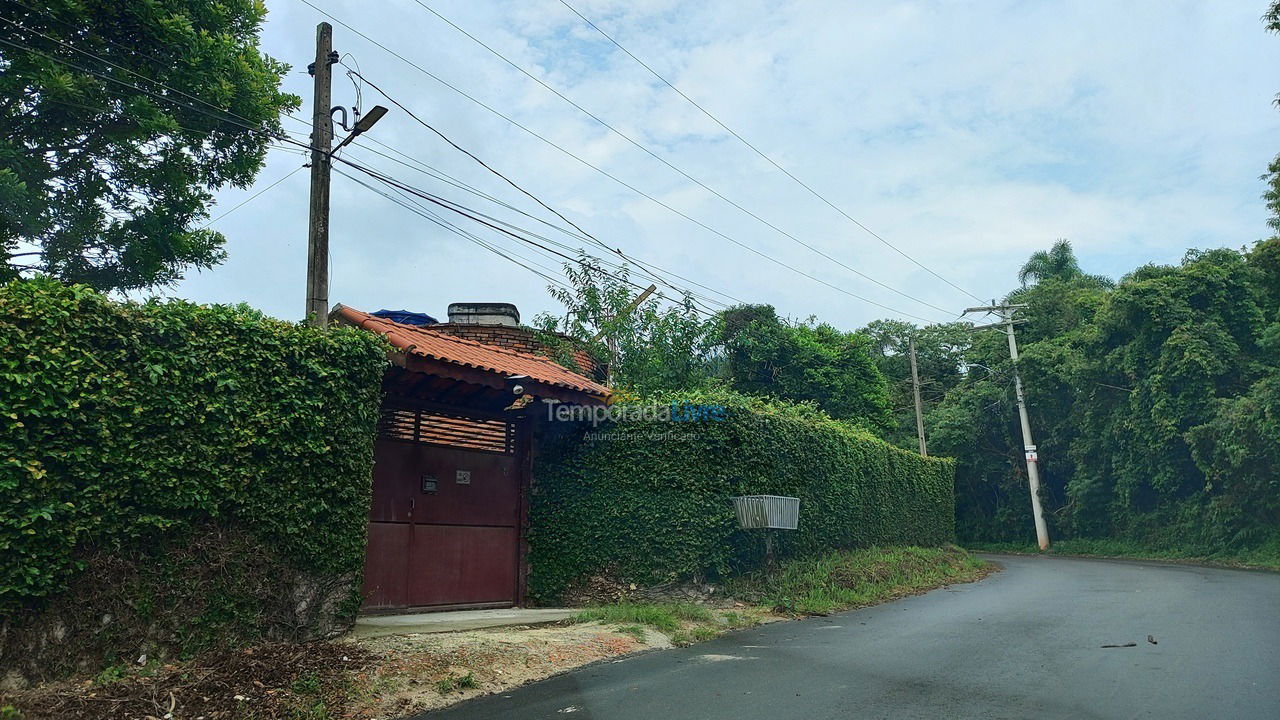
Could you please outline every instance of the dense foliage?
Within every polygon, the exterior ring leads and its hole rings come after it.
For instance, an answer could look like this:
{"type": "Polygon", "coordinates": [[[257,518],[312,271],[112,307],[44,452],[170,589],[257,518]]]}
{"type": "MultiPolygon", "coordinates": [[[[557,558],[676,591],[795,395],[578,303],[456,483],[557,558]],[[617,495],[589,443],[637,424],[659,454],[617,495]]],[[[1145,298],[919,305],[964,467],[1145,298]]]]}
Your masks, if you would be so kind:
{"type": "Polygon", "coordinates": [[[251,534],[262,553],[283,557],[290,565],[324,574],[357,573],[363,561],[373,435],[385,356],[378,337],[351,329],[318,330],[271,320],[245,307],[202,306],[179,302],[113,303],[92,289],[40,279],[12,282],[0,288],[0,416],[7,427],[0,440],[0,607],[3,613],[67,589],[88,553],[153,546],[212,523],[251,534]]]}
{"type": "Polygon", "coordinates": [[[886,319],[874,321],[859,331],[871,341],[871,354],[883,377],[889,380],[886,386],[889,398],[891,419],[884,433],[885,438],[903,447],[915,448],[918,444],[909,356],[910,340],[915,341],[922,402],[927,406],[935,404],[964,379],[964,351],[970,346],[969,324],[960,322],[932,325],[919,328],[906,321],[886,319]]]}
{"type": "Polygon", "coordinates": [[[873,356],[873,342],[864,334],[841,331],[828,324],[783,318],[769,305],[739,305],[713,314],[689,296],[671,304],[659,291],[633,308],[639,285],[632,280],[628,266],[609,273],[599,260],[584,254],[576,261],[562,266],[571,286],[549,286],[550,293],[565,307],[563,315],[540,314],[533,324],[545,332],[541,338],[558,362],[574,368],[572,349],[584,346],[610,368],[610,385],[634,395],[718,388],[794,402],[812,402],[831,416],[881,433],[894,425],[889,391],[873,356]],[[570,348],[559,335],[576,339],[578,344],[570,348]]]}
{"type": "MultiPolygon", "coordinates": [[[[1190,251],[1179,266],[1143,266],[1114,284],[1082,272],[1072,258],[1026,276],[1035,283],[1011,292],[1010,300],[1028,304],[1017,332],[1044,488],[1042,497],[1054,537],[1122,539],[1152,546],[1196,548],[1209,552],[1254,546],[1274,538],[1280,525],[1280,325],[1280,238],[1243,250],[1190,251]]],[[[956,367],[967,371],[929,410],[930,450],[957,458],[958,532],[963,539],[1020,540],[1033,535],[1020,435],[1016,420],[1006,339],[999,331],[976,331],[956,367]]]]}
{"type": "MultiPolygon", "coordinates": [[[[1278,154],[1269,165],[1267,173],[1263,177],[1268,183],[1268,188],[1263,197],[1271,214],[1268,222],[1274,231],[1280,232],[1280,154],[1278,154]]],[[[1280,2],[1274,2],[1269,8],[1263,19],[1266,28],[1269,32],[1280,34],[1280,2]]],[[[1280,107],[1280,95],[1278,95],[1275,102],[1280,107]]]]}
{"type": "Polygon", "coordinates": [[[281,133],[279,114],[297,107],[300,99],[278,90],[287,66],[258,52],[258,34],[267,10],[260,0],[60,0],[35,2],[7,0],[0,20],[0,246],[7,262],[0,264],[0,278],[35,271],[106,290],[139,288],[176,281],[187,267],[208,268],[223,260],[223,235],[201,227],[214,190],[227,186],[247,187],[260,169],[272,137],[281,133]]]}
{"type": "Polygon", "coordinates": [[[744,393],[799,402],[810,401],[835,418],[851,421],[878,431],[887,430],[893,423],[889,395],[884,378],[872,357],[870,339],[863,334],[841,331],[828,324],[811,321],[795,322],[778,317],[773,307],[765,305],[746,305],[728,309],[721,314],[720,342],[725,358],[723,373],[729,387],[744,393]]]}
{"type": "Polygon", "coordinates": [[[724,406],[726,419],[688,422],[619,422],[592,429],[556,422],[558,433],[542,439],[535,463],[536,483],[531,505],[531,594],[549,602],[571,586],[598,574],[628,582],[648,583],[759,567],[762,533],[738,530],[730,497],[746,494],[792,495],[801,498],[799,530],[778,532],[779,555],[809,557],[837,549],[875,545],[936,545],[953,539],[952,462],[903,451],[809,406],[757,399],[723,391],[662,397],[654,401],[724,406]]]}
{"type": "Polygon", "coordinates": [[[704,386],[711,373],[708,363],[713,325],[699,314],[699,309],[689,297],[663,308],[664,295],[656,292],[637,306],[633,302],[644,287],[632,280],[630,269],[624,265],[614,273],[597,259],[583,253],[577,262],[564,263],[564,273],[573,286],[552,285],[547,289],[565,308],[563,315],[540,314],[533,319],[534,327],[545,332],[541,339],[546,346],[559,349],[554,359],[575,370],[571,350],[584,347],[609,367],[611,385],[642,393],[704,386]],[[580,341],[573,348],[566,345],[556,334],[566,335],[580,341]]]}

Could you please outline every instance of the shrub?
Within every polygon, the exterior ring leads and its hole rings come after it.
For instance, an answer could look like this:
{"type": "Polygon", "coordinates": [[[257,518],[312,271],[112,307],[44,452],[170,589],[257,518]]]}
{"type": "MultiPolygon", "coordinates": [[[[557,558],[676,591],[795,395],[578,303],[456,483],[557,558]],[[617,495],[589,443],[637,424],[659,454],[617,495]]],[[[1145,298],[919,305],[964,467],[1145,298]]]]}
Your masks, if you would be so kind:
{"type": "Polygon", "coordinates": [[[116,303],[88,288],[39,279],[0,286],[0,417],[7,425],[0,447],[0,613],[32,612],[70,585],[91,555],[126,555],[153,547],[179,545],[210,526],[247,534],[262,552],[322,577],[358,573],[363,559],[373,440],[385,354],[378,337],[344,327],[323,331],[268,318],[244,306],[204,306],[181,302],[116,303]]]}
{"type": "Polygon", "coordinates": [[[723,406],[724,420],[617,422],[596,429],[556,422],[540,441],[535,463],[530,526],[530,595],[548,603],[574,584],[601,572],[629,582],[652,583],[702,574],[721,575],[758,567],[762,552],[761,532],[738,530],[730,497],[749,494],[793,495],[800,498],[799,530],[777,532],[779,556],[808,557],[835,549],[885,545],[938,545],[954,539],[953,462],[906,452],[807,406],[761,400],[730,393],[712,392],[661,398],[657,401],[723,406]]]}

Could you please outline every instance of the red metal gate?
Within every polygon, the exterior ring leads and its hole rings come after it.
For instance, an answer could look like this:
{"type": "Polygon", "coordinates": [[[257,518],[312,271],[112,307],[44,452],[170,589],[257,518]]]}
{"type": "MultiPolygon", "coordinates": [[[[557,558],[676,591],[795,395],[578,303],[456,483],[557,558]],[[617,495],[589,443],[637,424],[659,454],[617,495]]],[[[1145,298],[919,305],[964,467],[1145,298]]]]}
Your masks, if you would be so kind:
{"type": "Polygon", "coordinates": [[[363,591],[365,610],[436,606],[499,606],[519,603],[519,536],[522,484],[513,423],[500,417],[481,418],[437,410],[389,407],[384,410],[376,443],[372,501],[363,591]]]}

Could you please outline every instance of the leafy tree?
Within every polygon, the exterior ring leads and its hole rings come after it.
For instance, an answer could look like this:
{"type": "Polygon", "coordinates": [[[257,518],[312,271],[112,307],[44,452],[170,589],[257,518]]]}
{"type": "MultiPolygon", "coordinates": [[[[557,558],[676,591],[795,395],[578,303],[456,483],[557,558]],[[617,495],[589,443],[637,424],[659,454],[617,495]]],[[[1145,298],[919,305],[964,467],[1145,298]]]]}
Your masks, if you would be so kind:
{"type": "MultiPolygon", "coordinates": [[[[1277,535],[1275,436],[1276,389],[1280,378],[1280,239],[1271,239],[1246,252],[1225,249],[1188,252],[1181,265],[1139,267],[1113,287],[1100,286],[1083,273],[1048,274],[1010,294],[1028,305],[1018,331],[1022,373],[1040,459],[1043,500],[1053,536],[1116,538],[1206,551],[1262,543],[1277,535]]],[[[1027,487],[1005,338],[996,331],[979,331],[960,355],[961,377],[927,413],[931,453],[951,455],[957,459],[957,528],[963,539],[1016,540],[1032,537],[1027,487]]],[[[906,377],[907,370],[885,363],[890,381],[906,377]]]]}
{"type": "MultiPolygon", "coordinates": [[[[1207,480],[1207,492],[1214,496],[1210,509],[1216,536],[1210,539],[1226,545],[1256,545],[1266,541],[1280,524],[1280,412],[1280,373],[1272,373],[1252,386],[1247,393],[1235,398],[1218,399],[1210,422],[1189,429],[1187,436],[1191,444],[1192,458],[1207,480]]],[[[1280,342],[1271,351],[1280,355],[1280,342]]]]}
{"type": "MultiPolygon", "coordinates": [[[[631,282],[627,266],[615,274],[603,267],[598,259],[582,253],[577,263],[564,263],[564,272],[573,284],[571,288],[553,285],[547,289],[566,309],[562,316],[543,312],[534,318],[533,325],[546,333],[558,333],[575,338],[595,356],[610,364],[613,384],[617,387],[644,394],[668,390],[688,390],[705,385],[710,381],[709,360],[713,322],[700,316],[689,297],[663,309],[660,296],[654,295],[632,310],[628,310],[639,290],[631,282]]],[[[572,361],[563,351],[556,359],[566,365],[572,365],[572,361]]],[[[554,348],[557,339],[551,335],[545,338],[554,348]]]]}
{"type": "Polygon", "coordinates": [[[815,403],[833,417],[856,422],[881,432],[887,431],[893,424],[888,390],[884,378],[871,356],[871,340],[861,334],[841,331],[827,324],[789,321],[778,317],[773,307],[766,305],[746,305],[724,311],[719,341],[724,346],[725,360],[724,374],[732,388],[744,393],[815,403]]]}
{"type": "Polygon", "coordinates": [[[6,256],[0,275],[39,272],[105,289],[133,289],[174,282],[190,267],[209,268],[225,258],[223,235],[200,227],[214,191],[225,186],[248,187],[260,168],[272,136],[281,133],[279,115],[300,105],[299,97],[280,92],[279,83],[288,66],[258,52],[258,32],[267,12],[261,0],[51,0],[43,3],[9,0],[0,19],[0,247],[6,256]]]}
{"type": "Polygon", "coordinates": [[[870,350],[877,366],[887,381],[894,422],[886,438],[903,447],[913,449],[917,447],[913,394],[910,375],[909,340],[915,338],[918,372],[923,403],[926,410],[943,399],[947,393],[964,379],[964,356],[972,340],[967,324],[957,322],[920,327],[902,320],[877,320],[858,331],[872,340],[870,350]]]}

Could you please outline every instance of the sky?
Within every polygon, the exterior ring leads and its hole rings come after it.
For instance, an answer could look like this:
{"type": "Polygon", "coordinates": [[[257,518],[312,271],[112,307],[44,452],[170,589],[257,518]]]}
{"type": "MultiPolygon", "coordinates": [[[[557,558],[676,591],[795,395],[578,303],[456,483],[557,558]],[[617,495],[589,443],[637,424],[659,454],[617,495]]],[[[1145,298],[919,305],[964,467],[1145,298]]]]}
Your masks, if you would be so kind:
{"type": "MultiPolygon", "coordinates": [[[[722,293],[693,288],[721,302],[772,303],[784,316],[817,318],[849,330],[885,316],[931,323],[953,319],[966,307],[1008,292],[1028,254],[1069,238],[1086,271],[1117,277],[1146,262],[1177,263],[1188,248],[1246,247],[1267,234],[1260,176],[1279,148],[1280,37],[1266,34],[1259,20],[1267,2],[1049,2],[654,0],[567,0],[570,4],[713,115],[867,229],[842,216],[681,98],[556,0],[309,0],[421,68],[417,69],[334,21],[335,105],[357,103],[352,67],[422,119],[612,247],[722,293]],[[717,233],[709,231],[604,176],[428,76],[424,70],[717,233]],[[424,3],[677,169],[664,165],[424,9],[424,3]],[[757,216],[759,221],[688,179],[686,174],[757,216]]],[[[450,301],[513,302],[527,323],[539,311],[560,311],[543,278],[335,173],[332,184],[330,301],[366,310],[407,309],[444,317],[450,301]]],[[[213,224],[228,237],[226,263],[189,276],[164,294],[204,302],[247,303],[279,318],[299,319],[304,309],[309,171],[301,170],[213,224]]],[[[366,136],[550,223],[565,224],[435,135],[365,84],[360,104],[392,109],[366,136]]],[[[315,25],[326,18],[300,0],[269,0],[261,50],[293,66],[283,85],[304,99],[298,118],[310,117],[315,25]]],[[[389,152],[361,139],[341,155],[417,187],[579,247],[583,243],[370,151],[389,152]]],[[[301,166],[303,157],[274,149],[253,187],[220,190],[214,218],[301,166]]],[[[452,218],[492,247],[557,270],[563,261],[465,219],[452,218]]],[[[285,128],[306,134],[306,125],[286,119],[285,128]]]]}

